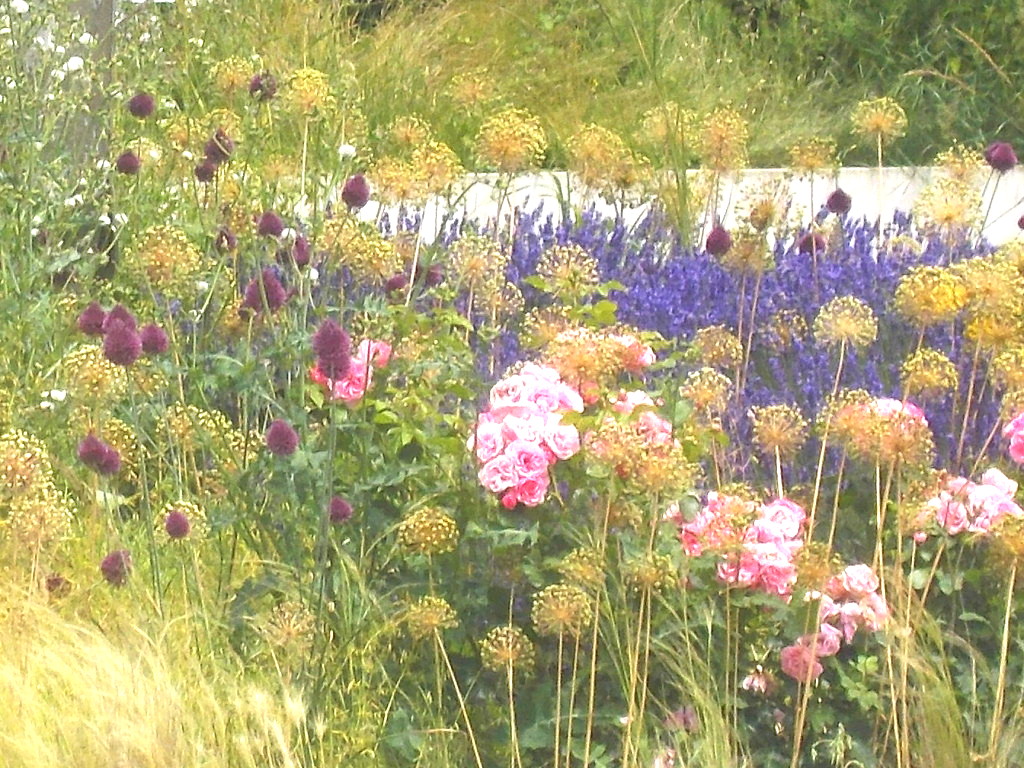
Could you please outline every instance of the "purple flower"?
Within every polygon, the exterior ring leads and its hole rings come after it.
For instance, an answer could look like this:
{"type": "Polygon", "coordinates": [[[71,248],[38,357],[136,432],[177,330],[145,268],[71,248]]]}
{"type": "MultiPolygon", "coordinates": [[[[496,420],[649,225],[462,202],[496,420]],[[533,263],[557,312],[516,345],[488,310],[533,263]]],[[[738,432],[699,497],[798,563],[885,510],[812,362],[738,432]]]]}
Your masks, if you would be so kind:
{"type": "Polygon", "coordinates": [[[208,140],[204,146],[204,153],[206,158],[213,164],[218,165],[228,160],[234,149],[234,143],[222,129],[218,129],[210,140],[208,140]]]}
{"type": "Polygon", "coordinates": [[[797,243],[798,252],[805,254],[817,254],[824,253],[826,246],[825,238],[818,232],[807,232],[800,237],[797,243]]]}
{"type": "Polygon", "coordinates": [[[165,531],[170,538],[176,540],[180,540],[186,538],[191,531],[191,524],[186,514],[179,509],[172,509],[166,516],[164,523],[165,531]]]}
{"type": "Polygon", "coordinates": [[[140,330],[140,337],[143,351],[148,355],[153,355],[162,354],[168,350],[169,342],[167,335],[162,328],[155,324],[148,324],[140,330]]]}
{"type": "Polygon", "coordinates": [[[987,163],[996,171],[1000,173],[1004,173],[1014,168],[1018,163],[1017,157],[1011,145],[1006,142],[994,142],[987,147],[984,152],[984,156],[987,163]]]}
{"type": "Polygon", "coordinates": [[[137,92],[127,103],[127,109],[133,116],[139,119],[145,119],[152,115],[155,110],[155,101],[152,95],[146,92],[137,92]]]}
{"type": "Polygon", "coordinates": [[[403,273],[398,273],[387,279],[385,283],[385,292],[388,294],[404,291],[408,286],[408,277],[403,273]]]}
{"type": "Polygon", "coordinates": [[[80,314],[77,320],[77,326],[80,331],[88,335],[102,335],[103,331],[103,326],[106,314],[97,301],[93,301],[80,314]]]}
{"type": "Polygon", "coordinates": [[[262,271],[260,276],[252,279],[246,287],[241,307],[257,313],[266,308],[272,313],[280,309],[288,298],[284,287],[274,271],[267,267],[262,271]]]}
{"type": "Polygon", "coordinates": [[[105,580],[110,584],[114,586],[122,586],[125,582],[132,568],[132,560],[129,550],[116,550],[109,553],[102,561],[100,565],[101,572],[105,580]]]}
{"type": "Polygon", "coordinates": [[[293,263],[298,267],[304,267],[309,264],[311,255],[311,247],[308,239],[303,235],[299,235],[296,239],[291,251],[293,263]]]}
{"type": "Polygon", "coordinates": [[[334,320],[328,318],[322,322],[312,337],[312,348],[317,357],[317,365],[328,378],[335,379],[343,378],[348,373],[351,362],[351,340],[348,333],[334,320]]]}
{"type": "Polygon", "coordinates": [[[259,101],[264,102],[273,98],[277,94],[278,84],[276,78],[268,72],[262,72],[252,77],[249,84],[249,94],[259,101]]]}
{"type": "Polygon", "coordinates": [[[117,320],[109,323],[109,314],[103,344],[103,351],[106,358],[117,365],[129,366],[136,362],[142,353],[142,341],[139,334],[134,328],[123,321],[117,320]]]}
{"type": "Polygon", "coordinates": [[[113,324],[117,322],[121,322],[134,330],[137,326],[136,318],[127,308],[120,304],[117,304],[107,313],[103,321],[102,328],[103,333],[106,333],[113,324]]]}
{"type": "Polygon", "coordinates": [[[206,159],[194,167],[194,175],[197,181],[201,183],[208,183],[212,181],[215,176],[218,164],[209,159],[206,159]]]}
{"type": "Polygon", "coordinates": [[[119,155],[115,161],[115,167],[118,172],[127,175],[137,175],[141,167],[141,160],[138,155],[131,151],[126,151],[119,155]]]}
{"type": "Polygon", "coordinates": [[[828,198],[826,202],[827,209],[832,213],[840,215],[845,215],[850,211],[852,204],[852,200],[850,196],[838,187],[828,198]]]}
{"type": "Polygon", "coordinates": [[[260,216],[257,227],[258,234],[262,236],[279,237],[283,231],[284,227],[284,223],[279,215],[273,211],[267,210],[260,216]]]}
{"type": "Polygon", "coordinates": [[[90,432],[79,444],[77,450],[78,457],[86,466],[103,475],[113,475],[119,471],[121,463],[120,456],[117,450],[90,432]]]}
{"type": "Polygon", "coordinates": [[[279,419],[271,423],[265,435],[267,447],[274,456],[287,456],[292,454],[296,451],[299,441],[299,435],[286,421],[279,419]]]}
{"type": "Polygon", "coordinates": [[[716,224],[707,237],[705,245],[707,252],[714,256],[718,257],[724,255],[732,247],[732,238],[726,229],[720,224],[716,224]]]}
{"type": "Polygon", "coordinates": [[[335,525],[340,525],[350,520],[353,514],[353,510],[351,504],[344,498],[337,496],[333,496],[328,505],[328,513],[329,521],[335,525]]]}
{"type": "Polygon", "coordinates": [[[368,182],[363,174],[355,174],[346,181],[343,187],[341,195],[343,202],[352,210],[360,209],[369,201],[370,193],[370,187],[368,182]]]}

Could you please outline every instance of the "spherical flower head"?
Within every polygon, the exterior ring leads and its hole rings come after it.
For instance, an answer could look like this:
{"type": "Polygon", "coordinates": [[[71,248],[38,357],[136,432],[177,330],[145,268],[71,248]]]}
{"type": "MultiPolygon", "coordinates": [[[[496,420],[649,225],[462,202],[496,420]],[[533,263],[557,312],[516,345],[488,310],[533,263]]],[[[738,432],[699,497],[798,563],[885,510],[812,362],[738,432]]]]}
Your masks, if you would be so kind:
{"type": "Polygon", "coordinates": [[[114,550],[107,555],[102,561],[100,565],[101,572],[105,580],[110,584],[114,586],[123,586],[132,568],[132,559],[129,550],[114,550]]]}
{"type": "Polygon", "coordinates": [[[814,231],[810,231],[801,236],[797,243],[798,251],[803,254],[809,254],[816,255],[824,252],[826,248],[826,241],[821,233],[814,231]]]}
{"type": "Polygon", "coordinates": [[[295,452],[299,443],[299,435],[285,420],[277,419],[271,423],[265,435],[266,444],[271,453],[277,456],[289,456],[295,452]]]}
{"type": "Polygon", "coordinates": [[[58,573],[49,573],[45,580],[45,586],[48,593],[54,597],[63,597],[70,593],[72,586],[71,582],[65,577],[58,573]]]}
{"type": "Polygon", "coordinates": [[[794,407],[787,405],[771,405],[752,409],[752,418],[755,444],[767,455],[773,455],[777,452],[782,456],[793,456],[806,440],[808,426],[806,420],[794,407]]]}
{"type": "MultiPolygon", "coordinates": [[[[959,374],[956,364],[941,351],[928,348],[922,348],[910,356],[901,366],[901,380],[904,389],[909,396],[920,398],[931,398],[958,389],[959,374]]],[[[991,371],[996,369],[995,361],[993,361],[991,371]]]]}
{"type": "Polygon", "coordinates": [[[443,265],[436,261],[427,268],[424,282],[427,287],[435,287],[440,285],[444,282],[445,276],[443,265]]]}
{"type": "Polygon", "coordinates": [[[191,531],[192,527],[191,523],[186,513],[180,509],[172,509],[166,515],[164,521],[164,529],[170,539],[175,540],[181,540],[188,537],[191,531]]]}
{"type": "Polygon", "coordinates": [[[345,499],[339,496],[333,496],[330,500],[328,506],[328,518],[331,524],[336,525],[342,525],[351,519],[353,515],[353,509],[351,504],[345,499]]]}
{"type": "Polygon", "coordinates": [[[492,628],[481,642],[481,656],[484,667],[492,671],[503,673],[509,668],[528,672],[533,666],[535,659],[535,650],[532,642],[520,628],[509,625],[492,628]]]}
{"type": "Polygon", "coordinates": [[[249,83],[249,94],[261,102],[265,102],[270,100],[276,95],[278,88],[277,80],[270,72],[263,72],[253,76],[249,83]]]}
{"type": "Polygon", "coordinates": [[[341,194],[342,200],[350,210],[357,210],[366,205],[369,200],[371,192],[369,183],[363,174],[355,174],[347,179],[343,187],[341,194]]]}
{"type": "Polygon", "coordinates": [[[281,218],[276,212],[268,210],[261,215],[257,226],[259,236],[280,237],[284,229],[284,224],[281,218]]]}
{"type": "Polygon", "coordinates": [[[717,325],[703,328],[698,330],[693,340],[693,344],[702,363],[713,368],[735,369],[742,359],[742,344],[738,337],[724,326],[717,325]]]}
{"type": "Polygon", "coordinates": [[[821,137],[812,137],[795,144],[789,148],[790,165],[798,174],[808,174],[812,175],[833,167],[837,164],[836,153],[836,145],[833,139],[821,137]]]}
{"type": "Polygon", "coordinates": [[[537,164],[547,148],[547,140],[539,120],[527,111],[520,109],[508,108],[486,118],[479,129],[476,139],[476,152],[482,162],[504,173],[522,171],[537,164]]]}
{"type": "Polygon", "coordinates": [[[204,184],[212,181],[216,175],[217,169],[217,164],[209,159],[205,159],[195,166],[193,173],[197,181],[204,184]]]}
{"type": "Polygon", "coordinates": [[[878,98],[879,99],[861,101],[856,106],[852,115],[852,121],[856,131],[872,139],[886,143],[904,135],[907,127],[907,116],[902,107],[894,100],[888,97],[878,98]]]}
{"type": "Polygon", "coordinates": [[[249,282],[246,288],[241,307],[257,313],[265,308],[272,313],[278,311],[284,304],[287,298],[287,292],[274,270],[268,268],[263,270],[260,277],[255,278],[249,282]]]}
{"type": "Polygon", "coordinates": [[[685,382],[679,389],[680,395],[690,401],[699,412],[710,413],[722,412],[727,406],[732,383],[730,378],[712,368],[703,367],[689,373],[685,382]]]}
{"type": "Polygon", "coordinates": [[[434,636],[435,632],[451,628],[457,627],[459,622],[456,612],[447,601],[442,598],[434,596],[424,596],[409,606],[402,619],[413,639],[418,640],[434,636]]]}
{"type": "Polygon", "coordinates": [[[207,160],[213,164],[218,165],[228,160],[233,152],[235,146],[233,141],[223,129],[218,129],[210,140],[208,140],[204,146],[204,153],[207,160]]]}
{"type": "Polygon", "coordinates": [[[408,277],[403,273],[398,273],[387,279],[385,283],[385,293],[390,294],[404,291],[408,286],[408,277]]]}
{"type": "Polygon", "coordinates": [[[105,315],[102,326],[103,333],[107,333],[114,323],[119,322],[123,323],[134,330],[137,326],[137,322],[135,317],[127,308],[120,304],[118,304],[105,315]]]}
{"type": "Polygon", "coordinates": [[[577,586],[569,584],[555,584],[547,587],[534,595],[531,616],[538,634],[554,636],[568,634],[578,638],[585,628],[590,625],[593,619],[592,603],[587,593],[577,586]]]}
{"type": "Polygon", "coordinates": [[[317,365],[326,376],[331,379],[341,379],[348,373],[351,363],[351,340],[348,333],[334,320],[328,318],[322,322],[312,337],[312,348],[317,357],[317,365]]]}
{"type": "Polygon", "coordinates": [[[732,238],[728,231],[720,224],[716,224],[707,237],[705,245],[707,252],[716,257],[724,255],[732,246],[732,238]]]}
{"type": "Polygon", "coordinates": [[[80,331],[88,335],[93,335],[98,336],[103,334],[103,326],[106,314],[99,304],[100,303],[94,301],[89,304],[80,314],[77,319],[77,326],[80,331]]]}
{"type": "Polygon", "coordinates": [[[127,103],[127,108],[130,114],[141,120],[148,118],[154,113],[156,104],[153,96],[146,92],[137,92],[127,103]]]}
{"type": "Polygon", "coordinates": [[[868,347],[877,337],[878,323],[873,311],[867,304],[853,296],[842,296],[829,301],[819,312],[814,323],[814,334],[820,343],[830,346],[845,344],[854,348],[868,347]]]}
{"type": "Polygon", "coordinates": [[[103,352],[105,357],[114,364],[127,367],[135,363],[142,354],[142,343],[139,333],[131,326],[119,319],[108,323],[103,342],[103,352]]]}
{"type": "Polygon", "coordinates": [[[141,160],[138,155],[131,151],[125,151],[118,156],[115,161],[115,168],[119,173],[127,175],[136,175],[140,171],[141,165],[141,160]]]}
{"type": "Polygon", "coordinates": [[[944,324],[951,321],[965,308],[968,298],[967,286],[962,276],[945,267],[925,265],[912,268],[902,277],[897,285],[894,297],[894,304],[896,311],[918,326],[925,327],[944,324]]]}
{"type": "Polygon", "coordinates": [[[1019,229],[1024,230],[1024,216],[1021,216],[1018,220],[1017,225],[1019,229]]]}
{"type": "Polygon", "coordinates": [[[458,527],[454,519],[442,510],[432,507],[416,510],[401,521],[398,528],[398,541],[401,548],[410,554],[421,554],[429,556],[443,554],[453,551],[457,547],[459,532],[458,527]]]}
{"type": "Polygon", "coordinates": [[[548,248],[543,252],[537,266],[537,273],[544,281],[546,291],[565,302],[578,302],[591,295],[598,285],[599,279],[597,259],[576,243],[563,246],[556,245],[548,248]]]}
{"type": "Polygon", "coordinates": [[[292,260],[296,267],[301,268],[308,266],[311,258],[311,245],[308,238],[303,235],[299,235],[292,246],[291,255],[292,260]]]}
{"type": "Polygon", "coordinates": [[[1018,159],[1011,145],[1006,142],[994,142],[987,147],[984,152],[985,161],[998,173],[1005,173],[1013,169],[1018,164],[1018,159]]]}
{"type": "Polygon", "coordinates": [[[104,463],[107,452],[112,448],[98,437],[90,432],[79,444],[77,450],[78,458],[87,466],[93,469],[97,469],[104,463]]]}
{"type": "Polygon", "coordinates": [[[157,355],[165,353],[168,349],[169,345],[168,337],[164,330],[155,324],[148,324],[143,327],[139,333],[143,351],[148,355],[157,355]]]}
{"type": "Polygon", "coordinates": [[[804,642],[798,642],[781,650],[780,657],[780,664],[783,673],[800,683],[808,683],[821,675],[824,670],[822,666],[818,661],[813,646],[804,642]]]}
{"type": "Polygon", "coordinates": [[[845,215],[850,211],[852,204],[852,197],[840,188],[836,188],[827,199],[826,204],[827,210],[838,215],[845,215]]]}

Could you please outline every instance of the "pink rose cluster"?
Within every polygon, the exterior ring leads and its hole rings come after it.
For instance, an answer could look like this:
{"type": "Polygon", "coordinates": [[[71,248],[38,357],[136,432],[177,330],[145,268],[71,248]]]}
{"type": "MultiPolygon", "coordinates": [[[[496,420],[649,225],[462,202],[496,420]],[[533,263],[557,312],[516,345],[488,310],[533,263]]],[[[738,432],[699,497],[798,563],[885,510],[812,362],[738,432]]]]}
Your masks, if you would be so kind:
{"type": "Polygon", "coordinates": [[[758,589],[789,600],[797,577],[795,558],[803,544],[802,535],[806,514],[800,506],[787,499],[777,499],[765,504],[758,504],[734,497],[711,492],[705,505],[692,521],[680,521],[680,537],[686,554],[697,556],[709,551],[722,553],[722,559],[718,566],[718,578],[727,584],[758,589]]]}
{"type": "Polygon", "coordinates": [[[1013,461],[1018,464],[1024,464],[1024,412],[1022,412],[1005,425],[1002,431],[1002,436],[1009,441],[1009,454],[1013,461]]]}
{"type": "Polygon", "coordinates": [[[836,655],[843,644],[852,642],[858,630],[877,631],[883,627],[889,616],[887,605],[879,593],[879,581],[871,568],[863,563],[846,567],[841,573],[831,578],[820,598],[819,614],[820,624],[817,632],[801,636],[795,643],[781,650],[780,665],[783,673],[800,682],[808,682],[818,677],[824,671],[820,659],[836,655]]]}
{"type": "Polygon", "coordinates": [[[323,387],[331,401],[342,401],[349,405],[358,402],[372,383],[373,370],[383,368],[389,362],[392,352],[391,345],[384,341],[366,339],[359,344],[345,376],[337,379],[331,379],[317,366],[313,366],[309,373],[311,380],[323,387]]]}
{"type": "Polygon", "coordinates": [[[492,492],[501,494],[501,502],[508,510],[521,503],[527,506],[536,506],[544,500],[550,481],[548,468],[558,460],[570,458],[580,450],[580,436],[575,426],[562,423],[562,413],[569,411],[582,412],[584,406],[580,394],[561,380],[556,370],[528,362],[517,372],[496,383],[490,392],[489,409],[479,416],[474,433],[467,442],[468,449],[473,450],[480,465],[478,476],[482,485],[492,492]]]}
{"type": "Polygon", "coordinates": [[[996,468],[991,468],[982,475],[980,484],[963,477],[947,477],[942,483],[936,495],[927,501],[915,520],[916,531],[913,538],[922,543],[928,535],[925,529],[933,523],[951,536],[965,532],[985,535],[998,523],[1007,517],[1024,518],[1024,510],[1013,500],[1019,485],[996,468]]]}

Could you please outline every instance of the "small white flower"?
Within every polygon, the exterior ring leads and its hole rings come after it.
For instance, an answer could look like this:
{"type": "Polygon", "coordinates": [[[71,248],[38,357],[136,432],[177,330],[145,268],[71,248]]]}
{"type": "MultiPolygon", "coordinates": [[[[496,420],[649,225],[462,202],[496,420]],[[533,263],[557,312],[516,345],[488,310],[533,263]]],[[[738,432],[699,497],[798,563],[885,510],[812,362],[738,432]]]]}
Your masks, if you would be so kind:
{"type": "Polygon", "coordinates": [[[58,402],[64,402],[67,396],[67,392],[63,390],[55,389],[48,393],[44,393],[44,395],[49,397],[54,400],[58,402]]]}
{"type": "Polygon", "coordinates": [[[101,159],[96,162],[96,168],[99,170],[106,170],[110,169],[112,164],[109,160],[105,159],[101,159]]]}
{"type": "Polygon", "coordinates": [[[27,13],[29,10],[29,4],[24,0],[11,0],[10,4],[10,8],[14,13],[23,14],[27,13]]]}
{"type": "Polygon", "coordinates": [[[75,207],[83,202],[83,196],[80,194],[76,194],[69,197],[64,200],[64,205],[67,207],[75,207]]]}
{"type": "Polygon", "coordinates": [[[181,157],[186,160],[191,161],[195,159],[194,155],[190,150],[185,150],[181,152],[181,157]]]}
{"type": "Polygon", "coordinates": [[[278,239],[281,244],[287,246],[293,245],[298,236],[297,232],[294,228],[288,227],[283,229],[278,239]]]}
{"type": "Polygon", "coordinates": [[[122,226],[128,222],[128,218],[127,214],[123,213],[116,213],[113,217],[113,221],[118,225],[122,226]]]}
{"type": "Polygon", "coordinates": [[[89,32],[85,32],[78,38],[78,42],[82,45],[90,45],[96,40],[89,32]]]}
{"type": "Polygon", "coordinates": [[[78,56],[72,56],[65,63],[62,68],[66,72],[73,72],[80,71],[84,66],[84,60],[78,56]]]}
{"type": "Polygon", "coordinates": [[[317,283],[320,275],[319,271],[315,268],[310,268],[308,272],[309,278],[312,283],[317,283]]]}
{"type": "Polygon", "coordinates": [[[312,206],[304,195],[303,197],[298,200],[293,208],[294,215],[299,219],[308,220],[312,213],[312,206]]]}
{"type": "Polygon", "coordinates": [[[52,402],[46,400],[42,400],[39,405],[40,409],[49,410],[53,409],[54,405],[52,402]]]}
{"type": "Polygon", "coordinates": [[[339,146],[338,151],[339,158],[343,160],[354,158],[357,153],[356,147],[348,143],[344,143],[339,146]]]}
{"type": "Polygon", "coordinates": [[[105,213],[100,215],[98,219],[99,223],[108,226],[111,224],[111,217],[105,213]]]}
{"type": "Polygon", "coordinates": [[[208,291],[210,286],[208,282],[204,280],[198,280],[195,285],[197,291],[201,293],[208,291]]]}

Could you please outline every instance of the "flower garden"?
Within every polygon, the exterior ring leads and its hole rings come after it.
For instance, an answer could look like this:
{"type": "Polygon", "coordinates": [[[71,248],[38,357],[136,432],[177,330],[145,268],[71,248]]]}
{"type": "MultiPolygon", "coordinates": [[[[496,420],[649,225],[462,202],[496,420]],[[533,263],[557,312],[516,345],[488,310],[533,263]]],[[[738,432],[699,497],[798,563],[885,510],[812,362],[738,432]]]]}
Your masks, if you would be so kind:
{"type": "MultiPolygon", "coordinates": [[[[375,122],[354,67],[325,63],[338,41],[315,34],[337,8],[293,1],[274,6],[289,21],[259,55],[200,39],[195,3],[130,3],[116,11],[117,46],[64,4],[11,1],[1,14],[0,153],[0,584],[0,766],[420,766],[601,767],[1014,766],[1024,757],[1024,637],[1019,620],[1024,511],[1016,499],[1024,456],[1024,237],[995,247],[984,238],[997,188],[1018,163],[1010,143],[957,144],[934,157],[935,176],[911,210],[877,222],[852,217],[850,195],[834,185],[840,147],[832,138],[801,139],[785,153],[790,175],[810,181],[810,199],[793,199],[781,182],[744,185],[740,200],[721,193],[746,165],[750,132],[741,105],[696,112],[667,99],[650,107],[629,133],[583,121],[565,136],[512,100],[494,102],[483,72],[456,75],[444,95],[463,118],[461,144],[444,142],[431,122],[411,112],[375,122]],[[558,210],[512,206],[507,193],[516,175],[547,168],[556,142],[571,175],[558,210]],[[459,207],[478,170],[497,174],[494,216],[475,218],[459,207]],[[423,237],[426,203],[445,204],[436,237],[423,237]],[[622,214],[640,201],[651,207],[636,224],[622,214]]],[[[887,96],[849,105],[851,131],[879,168],[909,127],[902,105],[887,96]]]]}

